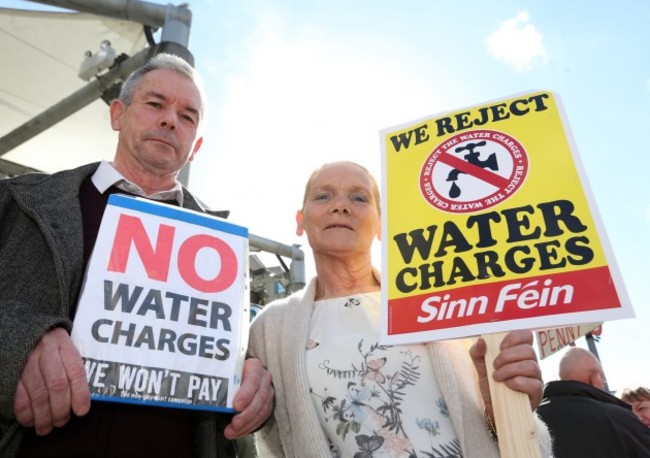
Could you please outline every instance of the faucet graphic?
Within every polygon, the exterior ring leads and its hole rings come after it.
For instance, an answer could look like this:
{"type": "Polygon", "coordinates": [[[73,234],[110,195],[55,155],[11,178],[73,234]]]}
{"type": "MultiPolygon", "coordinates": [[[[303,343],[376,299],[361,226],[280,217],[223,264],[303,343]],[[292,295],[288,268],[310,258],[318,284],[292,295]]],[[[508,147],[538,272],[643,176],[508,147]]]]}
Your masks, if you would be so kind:
{"type": "MultiPolygon", "coordinates": [[[[498,170],[498,165],[495,153],[491,153],[485,160],[481,160],[480,157],[481,153],[474,151],[474,149],[486,145],[486,141],[481,141],[477,143],[469,143],[464,146],[458,147],[453,152],[460,153],[464,151],[468,151],[463,158],[469,163],[482,168],[487,168],[495,171],[498,170]]],[[[454,168],[449,173],[446,181],[453,181],[449,191],[449,196],[452,198],[456,198],[460,196],[461,192],[461,188],[456,183],[459,173],[467,173],[454,168]]]]}

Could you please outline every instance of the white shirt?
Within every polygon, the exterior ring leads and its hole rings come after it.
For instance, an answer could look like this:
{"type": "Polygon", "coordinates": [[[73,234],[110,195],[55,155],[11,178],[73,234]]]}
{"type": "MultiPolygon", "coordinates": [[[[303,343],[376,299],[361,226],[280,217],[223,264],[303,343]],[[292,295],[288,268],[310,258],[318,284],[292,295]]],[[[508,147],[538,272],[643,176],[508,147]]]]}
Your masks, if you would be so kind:
{"type": "Polygon", "coordinates": [[[114,185],[120,189],[132,194],[154,200],[176,200],[181,207],[183,204],[183,192],[181,184],[177,181],[173,187],[169,190],[161,191],[148,195],[144,191],[140,186],[127,180],[121,173],[116,170],[110,162],[106,161],[102,161],[93,175],[91,179],[98,191],[102,194],[110,187],[114,185]]]}

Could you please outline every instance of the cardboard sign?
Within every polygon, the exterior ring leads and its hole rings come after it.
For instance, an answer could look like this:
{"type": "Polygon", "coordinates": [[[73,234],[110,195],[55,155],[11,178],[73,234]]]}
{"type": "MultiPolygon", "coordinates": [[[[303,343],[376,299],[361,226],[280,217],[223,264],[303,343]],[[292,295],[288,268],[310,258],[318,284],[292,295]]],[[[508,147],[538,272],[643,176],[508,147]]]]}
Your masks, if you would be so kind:
{"type": "Polygon", "coordinates": [[[581,337],[593,331],[598,330],[601,326],[603,322],[596,322],[594,323],[586,323],[570,326],[540,330],[535,332],[540,359],[543,359],[557,352],[568,345],[570,345],[581,337]]]}
{"type": "Polygon", "coordinates": [[[383,250],[382,269],[384,343],[410,343],[526,328],[556,327],[561,325],[633,317],[633,313],[580,164],[556,94],[536,91],[449,113],[434,115],[382,131],[383,250]]]}
{"type": "Polygon", "coordinates": [[[208,215],[139,198],[111,194],[102,220],[97,239],[88,267],[73,326],[72,337],[84,360],[93,399],[107,401],[232,412],[232,400],[240,384],[248,337],[249,315],[248,274],[248,230],[208,215]]]}

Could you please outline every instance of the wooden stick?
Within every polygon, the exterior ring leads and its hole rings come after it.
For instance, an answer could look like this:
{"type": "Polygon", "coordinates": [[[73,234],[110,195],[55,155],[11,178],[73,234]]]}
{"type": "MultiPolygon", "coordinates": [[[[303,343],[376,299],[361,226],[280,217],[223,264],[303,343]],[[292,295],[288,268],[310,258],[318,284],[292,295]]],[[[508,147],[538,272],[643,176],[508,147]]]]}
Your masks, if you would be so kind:
{"type": "Polygon", "coordinates": [[[488,370],[488,376],[491,398],[498,437],[499,447],[502,458],[541,458],[541,454],[533,416],[528,397],[525,393],[517,392],[508,388],[504,383],[494,381],[492,377],[493,363],[500,351],[500,345],[507,332],[487,334],[482,336],[487,345],[487,351],[485,359],[488,370]]]}

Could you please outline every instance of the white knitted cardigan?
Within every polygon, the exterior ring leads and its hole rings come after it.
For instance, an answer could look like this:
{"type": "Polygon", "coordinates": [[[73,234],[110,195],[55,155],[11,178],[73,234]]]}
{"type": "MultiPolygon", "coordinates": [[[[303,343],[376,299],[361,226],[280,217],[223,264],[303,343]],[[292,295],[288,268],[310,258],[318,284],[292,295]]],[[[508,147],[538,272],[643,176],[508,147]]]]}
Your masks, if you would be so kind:
{"type": "MultiPolygon", "coordinates": [[[[319,458],[331,458],[328,441],[322,430],[310,393],[305,361],[306,355],[305,346],[310,328],[316,287],[316,277],[305,288],[289,297],[270,304],[254,319],[251,328],[249,347],[250,356],[259,358],[272,375],[276,395],[274,413],[265,426],[256,435],[260,457],[319,458]]],[[[426,343],[427,348],[438,384],[446,403],[462,449],[464,458],[499,458],[500,454],[488,431],[483,414],[484,410],[478,387],[476,373],[468,351],[468,343],[461,340],[451,340],[426,343]]],[[[535,416],[542,457],[551,457],[551,440],[546,426],[535,416]]]]}

